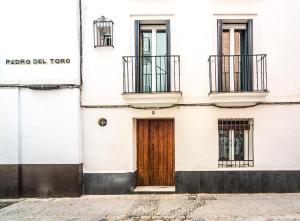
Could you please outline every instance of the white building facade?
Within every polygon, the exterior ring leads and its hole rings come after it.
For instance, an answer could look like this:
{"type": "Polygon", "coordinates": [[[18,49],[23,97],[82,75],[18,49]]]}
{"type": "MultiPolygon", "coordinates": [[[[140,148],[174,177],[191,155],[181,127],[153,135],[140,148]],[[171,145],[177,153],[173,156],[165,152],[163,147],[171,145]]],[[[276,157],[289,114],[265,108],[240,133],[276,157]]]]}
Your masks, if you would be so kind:
{"type": "Polygon", "coordinates": [[[82,194],[118,194],[133,193],[138,186],[167,186],[176,193],[197,192],[213,193],[300,192],[300,151],[298,137],[300,130],[300,56],[297,52],[300,48],[298,31],[300,4],[295,0],[286,1],[278,0],[273,1],[263,0],[248,1],[224,0],[187,1],[179,0],[115,0],[47,1],[42,4],[32,0],[23,2],[15,0],[2,2],[0,20],[3,31],[0,44],[1,117],[0,154],[0,197],[65,196],[78,196],[82,194]],[[15,5],[19,5],[22,10],[16,11],[15,5]]]}
{"type": "Polygon", "coordinates": [[[1,115],[0,162],[1,166],[0,197],[64,196],[81,194],[81,181],[77,179],[81,176],[82,164],[80,90],[80,16],[78,2],[72,1],[52,1],[40,2],[32,0],[26,1],[1,1],[1,25],[3,32],[0,45],[1,55],[1,84],[0,95],[2,99],[1,108],[1,115]]]}

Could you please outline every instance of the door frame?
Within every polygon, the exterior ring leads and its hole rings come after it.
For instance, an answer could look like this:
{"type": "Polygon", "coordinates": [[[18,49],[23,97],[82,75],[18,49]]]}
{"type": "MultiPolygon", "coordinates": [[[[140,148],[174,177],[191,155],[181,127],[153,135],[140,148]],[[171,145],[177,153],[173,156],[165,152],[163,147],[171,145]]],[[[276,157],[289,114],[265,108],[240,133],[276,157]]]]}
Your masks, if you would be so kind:
{"type": "MultiPolygon", "coordinates": [[[[223,45],[222,38],[223,34],[223,29],[230,28],[236,27],[236,29],[243,29],[245,30],[245,50],[244,50],[246,57],[245,65],[245,69],[243,71],[243,77],[246,81],[246,85],[244,85],[241,91],[248,91],[248,92],[253,90],[253,58],[250,56],[253,55],[253,18],[249,19],[217,19],[217,52],[218,58],[217,56],[218,72],[218,92],[227,92],[223,87],[222,83],[223,63],[222,58],[223,54],[222,45],[223,45]],[[247,27],[244,29],[244,25],[247,27]]],[[[233,84],[232,80],[230,84],[233,84]]]]}
{"type": "Polygon", "coordinates": [[[163,19],[164,20],[134,20],[134,37],[135,57],[135,91],[139,93],[144,93],[143,88],[143,75],[140,71],[140,57],[139,59],[140,53],[140,36],[141,26],[149,25],[150,26],[156,26],[165,25],[166,29],[167,47],[167,92],[171,90],[170,67],[171,61],[169,56],[171,55],[171,36],[170,21],[168,18],[167,20],[163,19]]]}
{"type": "MultiPolygon", "coordinates": [[[[239,31],[245,31],[247,30],[247,26],[248,25],[239,23],[233,24],[229,24],[225,23],[224,25],[223,23],[223,33],[225,29],[229,34],[229,55],[240,55],[242,56],[241,50],[244,50],[244,48],[240,47],[240,49],[239,54],[235,54],[235,44],[236,42],[235,32],[239,31]]],[[[234,63],[235,59],[234,57],[230,57],[229,60],[229,91],[235,91],[235,87],[236,89],[237,85],[235,85],[235,72],[238,71],[240,74],[242,70],[235,70],[235,65],[234,63]]],[[[242,83],[240,79],[241,76],[239,76],[239,83],[237,84],[241,84],[242,83]]],[[[240,45],[242,44],[241,40],[239,41],[240,45]]],[[[243,45],[246,45],[244,41],[243,45]]]]}
{"type": "MultiPolygon", "coordinates": [[[[175,118],[170,117],[170,118],[165,117],[161,118],[152,118],[147,117],[145,118],[134,118],[134,132],[135,136],[134,136],[135,154],[135,160],[136,174],[138,173],[138,163],[139,159],[138,154],[138,137],[137,133],[138,127],[138,120],[172,120],[173,124],[173,148],[172,146],[173,152],[172,156],[173,158],[173,168],[172,168],[174,176],[173,175],[173,180],[174,186],[176,185],[175,166],[176,161],[174,160],[176,159],[175,156],[176,145],[175,140],[176,142],[175,135],[175,131],[176,133],[175,126],[175,118]]],[[[138,186],[138,175],[135,176],[135,186],[138,186]]]]}
{"type": "MultiPolygon", "coordinates": [[[[150,85],[150,90],[151,92],[155,91],[157,92],[158,83],[157,82],[157,60],[156,62],[157,57],[155,56],[159,56],[157,53],[157,35],[161,30],[165,30],[165,34],[167,32],[167,28],[165,24],[160,24],[156,25],[150,24],[140,24],[140,34],[143,33],[151,33],[151,36],[149,50],[152,53],[149,53],[150,58],[147,59],[146,57],[139,59],[140,64],[140,77],[142,81],[140,81],[140,83],[144,88],[145,84],[144,79],[145,78],[144,67],[144,62],[149,59],[151,62],[151,79],[149,79],[150,85]]],[[[141,39],[142,38],[144,37],[140,36],[140,46],[139,56],[145,56],[144,53],[144,40],[141,39]]],[[[166,38],[166,54],[167,52],[168,44],[167,40],[167,36],[166,38]]],[[[147,92],[147,90],[143,90],[143,92],[147,92]]]]}

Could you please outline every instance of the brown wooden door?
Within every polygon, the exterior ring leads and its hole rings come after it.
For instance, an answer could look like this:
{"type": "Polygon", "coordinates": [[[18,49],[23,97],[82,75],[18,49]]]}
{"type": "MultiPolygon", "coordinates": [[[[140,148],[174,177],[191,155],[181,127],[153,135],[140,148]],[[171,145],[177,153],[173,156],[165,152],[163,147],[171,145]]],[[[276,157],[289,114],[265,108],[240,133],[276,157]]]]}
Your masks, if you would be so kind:
{"type": "Polygon", "coordinates": [[[138,185],[143,186],[170,186],[174,185],[174,120],[154,120],[142,119],[137,121],[137,179],[138,185]]]}

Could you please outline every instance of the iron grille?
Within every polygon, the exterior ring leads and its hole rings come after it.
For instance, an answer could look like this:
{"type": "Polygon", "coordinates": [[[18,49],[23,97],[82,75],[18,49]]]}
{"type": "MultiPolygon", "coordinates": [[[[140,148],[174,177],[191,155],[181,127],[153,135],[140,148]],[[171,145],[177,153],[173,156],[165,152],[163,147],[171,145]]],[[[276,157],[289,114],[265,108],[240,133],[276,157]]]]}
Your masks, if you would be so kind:
{"type": "Polygon", "coordinates": [[[218,119],[219,143],[219,156],[218,167],[254,167],[253,144],[253,119],[218,119]]]}
{"type": "Polygon", "coordinates": [[[141,93],[164,92],[180,92],[180,56],[176,55],[166,55],[162,56],[123,56],[123,93],[141,93]]]}
{"type": "Polygon", "coordinates": [[[226,92],[242,92],[263,91],[267,91],[267,54],[256,54],[254,55],[211,55],[208,60],[209,62],[209,68],[210,90],[211,93],[226,92]]]}
{"type": "Polygon", "coordinates": [[[113,21],[108,19],[103,16],[101,16],[101,17],[93,22],[94,38],[94,47],[110,47],[108,46],[114,47],[113,44],[113,27],[114,23],[113,21]]]}

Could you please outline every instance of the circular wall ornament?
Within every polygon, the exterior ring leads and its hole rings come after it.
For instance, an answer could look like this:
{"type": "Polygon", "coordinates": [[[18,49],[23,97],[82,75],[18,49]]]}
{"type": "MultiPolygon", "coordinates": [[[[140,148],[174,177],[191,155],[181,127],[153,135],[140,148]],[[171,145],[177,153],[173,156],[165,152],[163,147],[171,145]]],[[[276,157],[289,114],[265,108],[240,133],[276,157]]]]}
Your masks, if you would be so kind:
{"type": "Polygon", "coordinates": [[[104,118],[100,118],[98,121],[99,126],[103,127],[107,125],[107,120],[104,118]]]}

